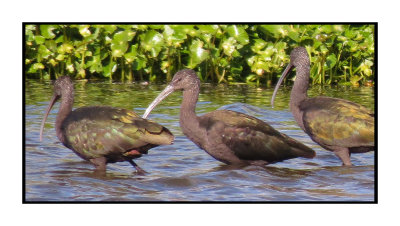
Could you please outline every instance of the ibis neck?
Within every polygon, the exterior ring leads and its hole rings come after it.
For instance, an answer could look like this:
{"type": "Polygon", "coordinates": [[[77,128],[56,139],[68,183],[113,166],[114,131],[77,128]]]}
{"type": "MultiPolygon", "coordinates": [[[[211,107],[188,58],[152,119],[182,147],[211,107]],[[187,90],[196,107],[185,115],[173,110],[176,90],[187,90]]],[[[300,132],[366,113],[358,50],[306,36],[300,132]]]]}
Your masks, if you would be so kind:
{"type": "Polygon", "coordinates": [[[302,129],[304,130],[304,127],[302,121],[302,113],[299,108],[301,103],[307,99],[308,98],[307,91],[309,87],[310,68],[309,65],[302,65],[304,66],[300,66],[296,67],[296,79],[293,86],[291,93],[290,102],[290,109],[295,119],[302,129]]]}
{"type": "Polygon", "coordinates": [[[199,129],[199,120],[195,112],[196,105],[198,100],[199,92],[199,87],[195,86],[183,91],[183,98],[181,107],[180,112],[180,123],[182,130],[184,134],[192,134],[196,132],[193,132],[199,129]]]}
{"type": "Polygon", "coordinates": [[[62,132],[62,124],[66,118],[72,110],[73,102],[74,102],[73,93],[69,94],[67,94],[62,96],[61,99],[60,107],[56,118],[56,125],[55,123],[56,130],[56,134],[59,139],[62,143],[65,143],[65,138],[62,132]]]}

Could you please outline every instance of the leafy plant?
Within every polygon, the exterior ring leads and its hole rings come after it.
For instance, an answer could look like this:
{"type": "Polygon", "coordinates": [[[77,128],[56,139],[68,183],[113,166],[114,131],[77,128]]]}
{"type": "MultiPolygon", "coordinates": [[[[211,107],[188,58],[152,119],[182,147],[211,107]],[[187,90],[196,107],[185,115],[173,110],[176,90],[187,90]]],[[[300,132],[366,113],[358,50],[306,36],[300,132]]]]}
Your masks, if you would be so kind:
{"type": "Polygon", "coordinates": [[[25,75],[30,78],[53,79],[66,74],[78,79],[99,77],[114,80],[162,80],[170,80],[175,72],[183,68],[191,68],[197,71],[201,80],[217,82],[242,82],[271,85],[280,75],[289,60],[290,51],[297,46],[305,46],[310,54],[311,64],[311,78],[313,84],[333,84],[357,85],[374,79],[375,74],[374,57],[374,24],[336,25],[265,25],[261,24],[249,25],[242,24],[216,25],[207,24],[183,25],[135,25],[119,24],[115,25],[87,24],[66,25],[62,24],[25,24],[25,75]]]}

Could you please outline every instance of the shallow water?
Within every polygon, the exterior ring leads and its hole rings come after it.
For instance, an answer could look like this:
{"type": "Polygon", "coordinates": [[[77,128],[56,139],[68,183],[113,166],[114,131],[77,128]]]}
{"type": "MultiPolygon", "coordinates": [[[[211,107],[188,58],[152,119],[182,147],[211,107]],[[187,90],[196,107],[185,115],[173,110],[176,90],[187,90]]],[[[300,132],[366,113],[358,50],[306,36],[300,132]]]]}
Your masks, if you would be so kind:
{"type": "MultiPolygon", "coordinates": [[[[288,109],[290,87],[283,87],[279,90],[274,108],[269,107],[273,88],[259,88],[247,85],[217,85],[203,84],[196,113],[201,114],[221,108],[242,112],[259,118],[269,123],[278,130],[304,143],[314,149],[318,155],[313,159],[299,158],[265,166],[231,167],[215,160],[185,137],[179,128],[179,109],[181,101],[181,92],[174,93],[155,108],[149,118],[169,128],[176,138],[173,145],[157,147],[149,150],[149,154],[134,161],[149,174],[139,176],[128,162],[108,164],[106,176],[95,174],[91,164],[81,159],[60,143],[55,134],[54,124],[59,104],[54,105],[45,127],[43,142],[39,142],[39,131],[44,112],[52,94],[52,85],[48,82],[41,82],[34,80],[26,80],[25,88],[25,201],[80,201],[125,201],[134,202],[141,201],[289,201],[374,201],[375,172],[374,168],[374,152],[352,155],[353,167],[342,167],[341,162],[334,154],[323,149],[312,141],[297,125],[288,109]]],[[[130,109],[142,115],[147,106],[165,86],[116,83],[75,81],[75,101],[74,108],[93,105],[106,105],[130,109]]],[[[366,87],[355,88],[349,87],[312,87],[309,92],[309,96],[323,95],[348,99],[374,110],[374,89],[366,87]]]]}

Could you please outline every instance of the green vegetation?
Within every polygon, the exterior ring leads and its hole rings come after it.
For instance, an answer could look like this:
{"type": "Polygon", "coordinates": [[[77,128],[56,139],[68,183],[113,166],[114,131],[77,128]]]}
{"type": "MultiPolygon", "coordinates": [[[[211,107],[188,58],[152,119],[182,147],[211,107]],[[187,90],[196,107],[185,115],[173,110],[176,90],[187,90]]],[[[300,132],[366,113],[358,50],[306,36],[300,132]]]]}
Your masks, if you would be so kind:
{"type": "Polygon", "coordinates": [[[191,68],[196,70],[202,81],[223,82],[243,82],[269,85],[279,77],[289,60],[290,51],[297,46],[305,46],[310,54],[311,62],[311,76],[313,84],[336,84],[357,85],[374,79],[375,72],[374,59],[374,25],[264,25],[260,24],[250,25],[128,25],[63,25],[49,24],[41,25],[25,24],[25,75],[29,78],[54,79],[61,75],[69,75],[77,79],[88,78],[107,78],[111,80],[140,80],[159,81],[170,80],[175,72],[183,68],[191,68]]]}

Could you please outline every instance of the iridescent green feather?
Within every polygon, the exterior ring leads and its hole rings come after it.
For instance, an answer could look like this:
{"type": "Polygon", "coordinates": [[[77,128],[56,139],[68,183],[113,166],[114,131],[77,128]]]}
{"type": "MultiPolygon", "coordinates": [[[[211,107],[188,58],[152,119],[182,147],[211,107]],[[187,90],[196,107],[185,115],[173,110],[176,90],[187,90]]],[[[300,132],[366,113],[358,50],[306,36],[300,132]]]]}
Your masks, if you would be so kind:
{"type": "Polygon", "coordinates": [[[85,159],[89,159],[104,156],[108,156],[112,159],[109,161],[123,161],[123,154],[127,151],[134,149],[138,149],[143,153],[147,153],[148,148],[163,144],[171,144],[174,138],[172,134],[164,127],[156,123],[141,118],[133,112],[123,109],[119,109],[108,107],[82,107],[74,111],[67,117],[62,126],[67,140],[67,146],[74,150],[79,155],[85,159]]]}
{"type": "Polygon", "coordinates": [[[364,107],[355,103],[341,99],[325,97],[318,97],[309,99],[303,102],[299,109],[307,109],[303,116],[305,130],[325,145],[334,146],[352,147],[365,146],[374,146],[374,120],[373,113],[364,107]]]}

